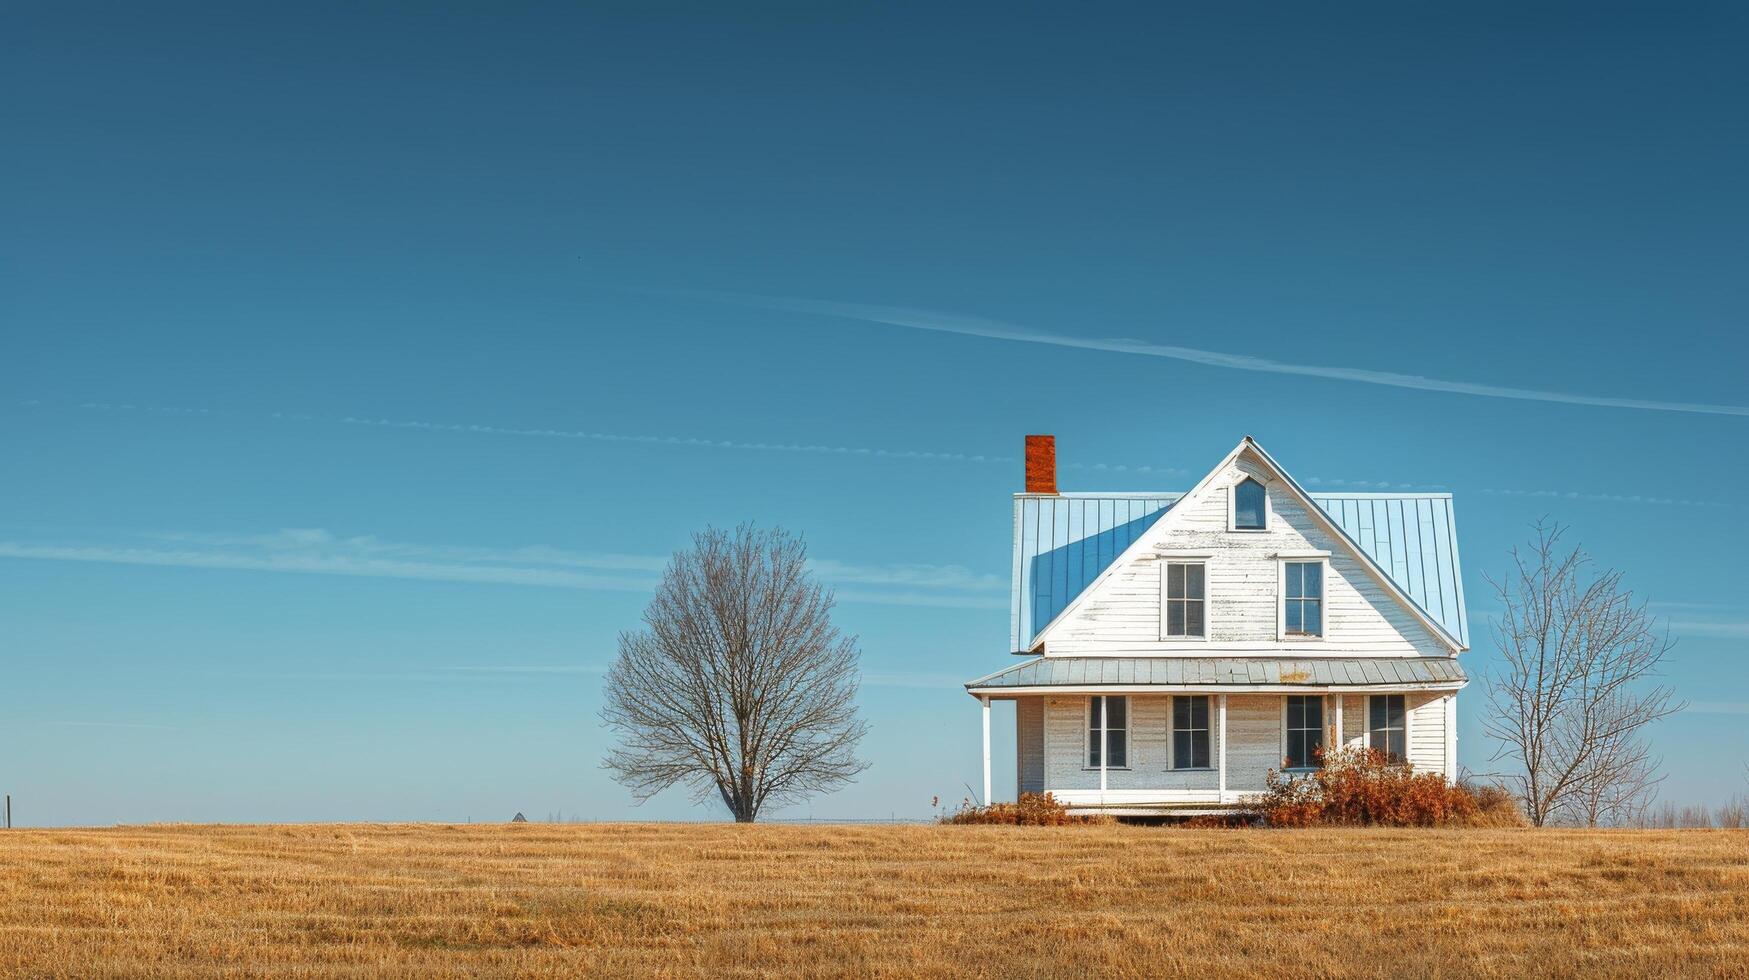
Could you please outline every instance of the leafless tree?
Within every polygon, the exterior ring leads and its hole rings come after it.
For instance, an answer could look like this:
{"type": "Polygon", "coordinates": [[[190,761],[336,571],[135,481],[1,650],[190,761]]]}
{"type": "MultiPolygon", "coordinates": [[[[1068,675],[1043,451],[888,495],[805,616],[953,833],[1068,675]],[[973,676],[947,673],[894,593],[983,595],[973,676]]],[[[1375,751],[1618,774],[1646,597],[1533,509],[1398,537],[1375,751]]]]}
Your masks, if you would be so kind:
{"type": "MultiPolygon", "coordinates": [[[[1654,757],[1640,727],[1614,724],[1606,720],[1602,728],[1618,732],[1594,754],[1594,763],[1581,772],[1575,782],[1572,804],[1555,815],[1558,820],[1590,826],[1632,826],[1643,822],[1662,782],[1661,759],[1654,757]]],[[[1630,701],[1600,708],[1606,715],[1614,712],[1636,710],[1630,701]]]]}
{"type": "Polygon", "coordinates": [[[1670,688],[1652,681],[1672,644],[1641,601],[1623,586],[1622,572],[1612,569],[1595,570],[1582,548],[1563,549],[1561,525],[1539,521],[1529,551],[1513,550],[1513,576],[1500,582],[1490,578],[1504,610],[1491,626],[1506,667],[1489,677],[1487,733],[1502,744],[1497,758],[1510,758],[1517,769],[1507,775],[1534,825],[1553,822],[1612,823],[1641,817],[1661,778],[1644,739],[1648,725],[1681,709],[1670,688]]]}
{"type": "Polygon", "coordinates": [[[867,767],[854,753],[866,727],[856,715],[859,655],[855,638],[843,636],[829,621],[834,597],[807,573],[805,543],[786,532],[742,526],[730,533],[712,528],[695,535],[692,549],[675,554],[643,618],[646,630],[621,634],[617,659],[607,674],[602,718],[621,738],[602,765],[641,802],[676,784],[690,786],[697,802],[719,797],[738,822],[753,822],[766,806],[790,803],[841,787],[867,767]]]}

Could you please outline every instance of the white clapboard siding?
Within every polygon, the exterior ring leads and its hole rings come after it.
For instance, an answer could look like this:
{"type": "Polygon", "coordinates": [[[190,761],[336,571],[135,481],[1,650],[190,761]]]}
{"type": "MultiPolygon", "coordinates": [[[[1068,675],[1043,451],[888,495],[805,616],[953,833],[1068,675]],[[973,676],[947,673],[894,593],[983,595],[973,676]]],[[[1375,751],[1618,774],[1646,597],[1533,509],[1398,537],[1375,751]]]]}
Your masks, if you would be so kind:
{"type": "MultiPolygon", "coordinates": [[[[1339,748],[1349,749],[1365,747],[1365,725],[1367,705],[1366,695],[1346,695],[1334,700],[1340,700],[1342,704],[1342,730],[1339,742],[1339,748]]],[[[1334,725],[1334,718],[1329,718],[1328,723],[1334,725]]]]}
{"type": "Polygon", "coordinates": [[[1016,698],[1017,758],[1017,784],[1019,793],[1043,793],[1045,787],[1044,698],[1039,696],[1016,698]]]}
{"type": "Polygon", "coordinates": [[[1144,535],[1130,562],[1113,569],[1052,632],[1046,644],[1046,656],[1127,655],[1203,656],[1239,653],[1315,656],[1448,656],[1450,649],[1376,579],[1344,541],[1324,531],[1279,481],[1266,482],[1271,511],[1266,532],[1228,531],[1228,487],[1249,474],[1260,479],[1267,473],[1247,452],[1198,497],[1185,500],[1144,535]],[[1329,552],[1324,611],[1325,636],[1320,640],[1279,638],[1279,553],[1329,552]],[[1161,640],[1161,568],[1172,552],[1208,555],[1206,587],[1209,635],[1207,643],[1161,640]]]}
{"type": "Polygon", "coordinates": [[[1260,792],[1265,789],[1268,771],[1281,767],[1282,755],[1283,702],[1281,697],[1270,695],[1233,695],[1228,698],[1227,747],[1228,789],[1241,792],[1260,792]]]}
{"type": "MultiPolygon", "coordinates": [[[[1170,768],[1170,696],[1160,695],[1131,695],[1127,768],[1106,770],[1108,790],[1218,790],[1218,772],[1213,770],[1177,771],[1170,768]]],[[[1099,770],[1086,768],[1087,696],[1045,697],[1045,788],[1054,793],[1069,790],[1098,790],[1099,770]]],[[[1211,702],[1211,765],[1216,761],[1213,756],[1216,720],[1211,702]]]]}
{"type": "MultiPolygon", "coordinates": [[[[1026,743],[1036,717],[1041,734],[1040,788],[1056,793],[1098,790],[1099,771],[1085,767],[1088,696],[1022,698],[1017,707],[1021,737],[1022,792],[1032,792],[1026,743]]],[[[1165,695],[1131,695],[1129,765],[1107,770],[1107,788],[1117,799],[1140,799],[1149,792],[1164,793],[1218,789],[1217,771],[1175,771],[1170,768],[1170,697],[1165,695]]],[[[1282,766],[1283,698],[1277,694],[1228,695],[1227,748],[1227,788],[1232,793],[1257,793],[1265,788],[1268,771],[1282,766]]],[[[1447,773],[1444,694],[1408,693],[1410,761],[1417,772],[1447,773]]],[[[1343,695],[1342,744],[1348,748],[1366,745],[1366,695],[1343,695]]],[[[1326,724],[1334,726],[1335,695],[1326,702],[1326,724]]],[[[1218,765],[1218,740],[1211,730],[1211,762],[1218,765]]],[[[1083,794],[1067,798],[1089,801],[1083,794]]],[[[1216,725],[1211,703],[1211,729],[1216,725]]]]}
{"type": "MultiPolygon", "coordinates": [[[[1417,772],[1448,774],[1445,695],[1440,693],[1410,692],[1405,695],[1405,704],[1408,715],[1409,761],[1417,772]]],[[[1343,723],[1342,746],[1348,748],[1367,748],[1368,695],[1348,695],[1343,700],[1343,723]]]]}
{"type": "Polygon", "coordinates": [[[1434,772],[1447,775],[1445,725],[1445,704],[1443,694],[1411,694],[1405,696],[1408,715],[1409,761],[1417,772],[1434,772]]]}

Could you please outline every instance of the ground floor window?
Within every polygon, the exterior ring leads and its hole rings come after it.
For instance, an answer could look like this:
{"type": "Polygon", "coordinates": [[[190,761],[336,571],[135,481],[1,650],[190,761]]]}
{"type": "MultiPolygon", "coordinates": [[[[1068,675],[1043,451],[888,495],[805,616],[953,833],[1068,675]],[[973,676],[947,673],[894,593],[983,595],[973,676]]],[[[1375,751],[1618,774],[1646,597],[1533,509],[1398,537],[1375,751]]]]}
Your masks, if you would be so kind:
{"type": "Polygon", "coordinates": [[[1404,694],[1370,695],[1368,713],[1368,747],[1385,752],[1390,762],[1397,763],[1405,761],[1407,756],[1406,731],[1406,704],[1404,694]]]}
{"type": "Polygon", "coordinates": [[[1102,746],[1109,746],[1110,759],[1106,762],[1107,767],[1120,768],[1127,766],[1127,696],[1091,696],[1089,700],[1087,766],[1091,768],[1100,768],[1102,746]]]}
{"type": "Polygon", "coordinates": [[[1178,769],[1210,768],[1209,696],[1204,695],[1174,696],[1172,700],[1172,720],[1173,768],[1178,769]]]}
{"type": "Polygon", "coordinates": [[[1286,767],[1291,768],[1314,768],[1321,765],[1320,754],[1324,739],[1323,701],[1322,696],[1287,696],[1285,727],[1286,735],[1286,767]]]}

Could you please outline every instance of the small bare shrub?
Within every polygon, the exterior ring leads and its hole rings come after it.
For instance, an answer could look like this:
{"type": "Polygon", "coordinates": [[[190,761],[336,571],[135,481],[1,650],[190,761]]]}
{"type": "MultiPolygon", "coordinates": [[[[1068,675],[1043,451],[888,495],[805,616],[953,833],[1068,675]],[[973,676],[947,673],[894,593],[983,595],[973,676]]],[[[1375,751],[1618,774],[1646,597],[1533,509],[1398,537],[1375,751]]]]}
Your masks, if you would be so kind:
{"type": "Polygon", "coordinates": [[[1666,801],[1651,810],[1638,822],[1641,827],[1652,829],[1707,829],[1714,826],[1712,814],[1705,805],[1693,804],[1678,806],[1672,802],[1666,801]]]}
{"type": "Polygon", "coordinates": [[[1471,823],[1480,812],[1476,797],[1465,787],[1448,785],[1444,777],[1435,773],[1416,774],[1408,764],[1390,762],[1380,750],[1345,749],[1321,754],[1322,768],[1307,775],[1271,770],[1260,807],[1270,827],[1301,827],[1326,825],[1433,826],[1471,823]]]}
{"type": "Polygon", "coordinates": [[[1680,827],[1690,829],[1707,829],[1713,826],[1711,814],[1704,805],[1684,805],[1679,812],[1680,827]]]}
{"type": "Polygon", "coordinates": [[[1641,829],[1674,829],[1678,827],[1677,808],[1673,803],[1666,801],[1655,807],[1649,808],[1636,822],[1641,829]]]}

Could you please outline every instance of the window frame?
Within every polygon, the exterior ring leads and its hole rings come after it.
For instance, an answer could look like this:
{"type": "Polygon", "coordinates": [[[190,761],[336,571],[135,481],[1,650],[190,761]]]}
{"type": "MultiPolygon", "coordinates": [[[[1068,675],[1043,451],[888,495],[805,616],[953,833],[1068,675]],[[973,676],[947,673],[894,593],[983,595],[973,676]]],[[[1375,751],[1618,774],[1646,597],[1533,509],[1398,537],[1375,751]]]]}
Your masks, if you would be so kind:
{"type": "Polygon", "coordinates": [[[1298,732],[1309,732],[1316,731],[1318,735],[1318,748],[1329,750],[1325,740],[1330,713],[1326,696],[1309,694],[1307,695],[1284,695],[1282,699],[1281,714],[1281,748],[1282,770],[1287,772],[1304,773],[1316,772],[1324,768],[1321,760],[1315,760],[1306,765],[1298,766],[1289,764],[1289,707],[1292,699],[1296,697],[1315,702],[1319,705],[1319,724],[1314,728],[1302,726],[1291,730],[1298,732]]]}
{"type": "Polygon", "coordinates": [[[1363,729],[1363,744],[1369,750],[1375,748],[1373,737],[1375,730],[1385,731],[1387,744],[1382,748],[1391,764],[1408,764],[1410,747],[1410,709],[1406,693],[1368,694],[1366,701],[1366,716],[1363,729]],[[1375,698],[1401,698],[1403,703],[1400,729],[1389,726],[1388,703],[1386,709],[1386,726],[1382,729],[1375,729],[1372,723],[1372,705],[1375,698]],[[1389,733],[1398,730],[1402,733],[1403,752],[1397,759],[1389,759],[1389,733]]]}
{"type": "Polygon", "coordinates": [[[1089,694],[1083,698],[1084,723],[1082,728],[1084,743],[1082,757],[1084,771],[1097,771],[1102,767],[1091,763],[1094,732],[1093,724],[1095,716],[1093,703],[1096,698],[1110,698],[1124,701],[1124,724],[1122,728],[1111,728],[1110,731],[1122,731],[1124,735],[1124,765],[1104,765],[1107,771],[1126,771],[1132,769],[1133,741],[1129,736],[1133,730],[1133,722],[1131,698],[1126,694],[1089,694]]]}
{"type": "Polygon", "coordinates": [[[1248,473],[1227,487],[1227,528],[1229,532],[1247,534],[1266,533],[1270,530],[1273,520],[1273,510],[1268,484],[1263,480],[1248,473]],[[1237,491],[1240,485],[1248,481],[1253,482],[1263,489],[1263,501],[1262,526],[1254,528],[1242,528],[1237,525],[1237,491]]]}
{"type": "Polygon", "coordinates": [[[1216,712],[1213,694],[1174,694],[1169,697],[1167,725],[1168,743],[1168,770],[1178,772],[1215,772],[1215,756],[1214,731],[1216,712]],[[1178,766],[1177,739],[1180,730],[1177,725],[1176,704],[1181,700],[1202,699],[1205,709],[1205,725],[1201,728],[1189,727],[1182,730],[1192,735],[1191,762],[1195,761],[1194,744],[1194,733],[1203,733],[1208,764],[1200,766],[1194,765],[1178,766]]]}
{"type": "Polygon", "coordinates": [[[1210,630],[1209,569],[1211,556],[1204,554],[1162,554],[1160,558],[1160,576],[1159,637],[1162,642],[1173,643],[1205,644],[1209,642],[1210,630]],[[1188,566],[1194,565],[1202,567],[1202,598],[1198,600],[1183,598],[1174,599],[1169,596],[1170,567],[1174,565],[1188,566]],[[1201,635],[1173,635],[1169,633],[1170,615],[1169,603],[1174,602],[1187,603],[1192,601],[1200,602],[1202,607],[1202,621],[1203,631],[1201,635]]]}
{"type": "MultiPolygon", "coordinates": [[[[1329,604],[1328,599],[1330,575],[1328,554],[1285,554],[1277,555],[1277,639],[1282,642],[1301,643],[1323,642],[1330,634],[1329,604]],[[1290,633],[1287,628],[1286,608],[1289,600],[1287,593],[1287,567],[1291,564],[1320,564],[1320,588],[1318,599],[1320,614],[1320,632],[1316,634],[1290,633]]],[[[1304,597],[1292,601],[1307,601],[1304,597]]]]}

